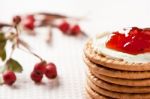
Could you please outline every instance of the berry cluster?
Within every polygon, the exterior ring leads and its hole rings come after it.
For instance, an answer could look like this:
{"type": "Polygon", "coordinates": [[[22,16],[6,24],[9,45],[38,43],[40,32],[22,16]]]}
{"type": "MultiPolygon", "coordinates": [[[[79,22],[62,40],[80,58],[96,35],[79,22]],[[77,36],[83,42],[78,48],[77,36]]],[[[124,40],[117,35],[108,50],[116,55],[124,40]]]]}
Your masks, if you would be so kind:
{"type": "MultiPolygon", "coordinates": [[[[43,75],[44,75],[49,79],[53,79],[57,77],[57,69],[55,64],[53,63],[48,63],[45,61],[39,56],[30,50],[29,45],[24,41],[19,38],[20,32],[19,34],[18,27],[18,26],[22,20],[20,16],[15,16],[13,19],[13,27],[11,27],[17,31],[14,33],[6,33],[0,32],[0,57],[2,61],[6,61],[7,62],[3,65],[5,66],[1,66],[1,70],[0,73],[2,73],[2,78],[3,78],[1,82],[0,83],[3,84],[9,85],[13,85],[17,79],[15,72],[19,73],[23,71],[23,69],[20,63],[14,59],[12,57],[11,59],[12,53],[13,53],[15,48],[22,49],[22,51],[23,51],[27,52],[40,59],[41,61],[41,62],[36,64],[31,74],[31,78],[34,82],[38,83],[42,81],[43,75]],[[10,55],[9,56],[7,60],[6,58],[6,53],[5,46],[8,40],[11,41],[12,41],[12,50],[10,55]],[[27,51],[23,50],[19,45],[25,46],[23,47],[26,48],[27,51]]],[[[31,20],[33,23],[33,19],[34,20],[32,16],[28,16],[29,19],[28,23],[25,24],[25,26],[31,29],[33,29],[32,25],[31,24],[31,20]]],[[[9,24],[8,26],[10,26],[9,24]]]]}
{"type": "MultiPolygon", "coordinates": [[[[57,77],[57,72],[56,65],[53,63],[47,63],[44,61],[41,62],[36,64],[34,67],[33,71],[31,73],[31,79],[36,83],[40,83],[42,80],[44,74],[48,79],[53,79],[57,77]]],[[[15,82],[17,78],[14,72],[10,70],[6,70],[3,74],[3,78],[4,84],[11,85],[14,83],[15,83],[15,82]]]]}
{"type": "Polygon", "coordinates": [[[43,62],[38,63],[35,65],[33,70],[31,74],[31,79],[36,83],[38,83],[42,81],[43,75],[44,75],[49,79],[53,79],[57,77],[57,72],[56,65],[53,63],[48,63],[48,65],[45,61],[41,61],[43,62]]]}
{"type": "MultiPolygon", "coordinates": [[[[16,16],[13,18],[18,17],[19,17],[20,20],[22,20],[19,25],[21,26],[24,31],[28,31],[26,32],[31,35],[35,35],[36,34],[34,30],[36,29],[34,28],[43,27],[48,27],[50,30],[48,34],[48,36],[53,36],[49,34],[53,33],[52,32],[51,28],[56,28],[60,30],[63,34],[71,36],[75,36],[76,37],[80,35],[80,36],[82,35],[87,36],[81,29],[79,25],[77,24],[73,24],[73,22],[78,23],[79,19],[75,18],[72,18],[72,21],[74,22],[69,21],[67,21],[71,18],[66,16],[53,14],[47,13],[35,13],[37,14],[33,14],[22,16],[16,16]],[[58,19],[60,21],[59,24],[57,23],[58,19]]],[[[48,38],[51,39],[51,37],[48,38]]]]}
{"type": "Polygon", "coordinates": [[[80,35],[85,35],[85,36],[87,35],[83,32],[78,24],[72,24],[74,23],[72,22],[77,23],[80,21],[80,18],[75,18],[57,14],[47,13],[32,13],[34,14],[26,15],[22,15],[14,16],[13,19],[12,24],[10,24],[0,23],[0,55],[0,59],[5,62],[4,66],[0,66],[3,68],[1,72],[1,68],[0,71],[0,73],[2,73],[3,82],[0,81],[0,84],[4,84],[11,85],[15,82],[17,78],[15,73],[21,73],[23,70],[23,68],[19,62],[11,57],[13,52],[17,48],[23,51],[27,52],[40,59],[42,61],[35,65],[33,71],[32,71],[30,76],[32,80],[36,83],[38,83],[42,81],[42,79],[44,76],[48,78],[49,79],[53,79],[57,77],[57,69],[55,64],[53,63],[48,63],[45,61],[39,56],[30,50],[30,47],[27,42],[26,42],[18,37],[21,35],[20,30],[27,31],[26,33],[31,34],[35,33],[35,29],[39,27],[46,27],[50,30],[48,33],[48,38],[50,42],[51,36],[52,30],[50,29],[55,28],[61,31],[63,34],[76,37],[80,35]],[[12,46],[11,53],[6,59],[6,53],[5,46],[8,40],[12,42],[12,46]],[[10,31],[9,33],[1,32],[1,31],[3,28],[4,27],[10,27],[10,31]],[[59,19],[59,25],[57,22],[59,19]],[[67,21],[70,20],[74,22],[67,21]],[[12,32],[11,30],[12,28],[12,32]],[[15,33],[14,31],[15,29],[15,33]]]}
{"type": "Polygon", "coordinates": [[[64,34],[69,35],[76,36],[80,34],[82,32],[79,25],[75,25],[71,26],[67,21],[65,21],[61,23],[58,27],[64,34]]]}
{"type": "MultiPolygon", "coordinates": [[[[64,34],[69,35],[76,36],[82,33],[82,32],[79,25],[78,24],[71,26],[71,24],[68,24],[70,23],[64,20],[62,20],[60,24],[57,25],[54,21],[52,24],[53,24],[53,27],[60,29],[64,34]]],[[[27,17],[26,15],[24,19],[23,17],[23,21],[22,24],[23,28],[29,30],[33,31],[36,27],[35,21],[36,22],[37,21],[34,16],[35,15],[27,15],[27,17]]]]}

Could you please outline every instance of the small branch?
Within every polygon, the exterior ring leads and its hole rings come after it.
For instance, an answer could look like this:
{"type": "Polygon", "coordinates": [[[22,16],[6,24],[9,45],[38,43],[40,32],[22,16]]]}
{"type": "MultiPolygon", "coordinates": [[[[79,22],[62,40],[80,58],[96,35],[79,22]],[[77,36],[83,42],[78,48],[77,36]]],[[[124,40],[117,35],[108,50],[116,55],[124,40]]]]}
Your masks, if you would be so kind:
{"type": "Polygon", "coordinates": [[[24,41],[20,39],[18,39],[18,44],[19,44],[26,48],[26,49],[30,49],[31,47],[24,41]]]}
{"type": "Polygon", "coordinates": [[[11,52],[8,58],[5,62],[6,63],[4,63],[6,67],[7,65],[6,66],[7,62],[10,58],[11,58],[16,47],[13,43],[12,47],[11,52]]]}
{"type": "Polygon", "coordinates": [[[52,29],[50,25],[49,28],[47,36],[46,41],[48,44],[52,42],[52,29]]]}
{"type": "Polygon", "coordinates": [[[19,47],[17,48],[27,53],[29,53],[36,57],[42,61],[44,60],[38,55],[33,52],[29,49],[26,49],[29,51],[27,51],[24,49],[19,47]]]}
{"type": "Polygon", "coordinates": [[[85,32],[81,31],[81,34],[85,36],[85,37],[89,37],[85,32]]]}
{"type": "Polygon", "coordinates": [[[35,27],[42,27],[47,26],[56,27],[58,26],[51,21],[46,20],[42,20],[42,22],[38,25],[35,27]]]}
{"type": "Polygon", "coordinates": [[[7,27],[14,27],[12,25],[4,23],[0,23],[0,28],[7,27]]]}
{"type": "Polygon", "coordinates": [[[67,18],[67,16],[58,14],[53,13],[41,12],[39,13],[35,13],[35,15],[44,15],[49,18],[55,17],[56,18],[67,18]]]}
{"type": "Polygon", "coordinates": [[[19,34],[20,34],[18,30],[18,26],[17,25],[15,26],[14,27],[16,31],[16,36],[18,39],[19,34]]]}
{"type": "Polygon", "coordinates": [[[16,47],[13,43],[12,48],[12,49],[10,54],[8,60],[11,58],[16,47]]]}

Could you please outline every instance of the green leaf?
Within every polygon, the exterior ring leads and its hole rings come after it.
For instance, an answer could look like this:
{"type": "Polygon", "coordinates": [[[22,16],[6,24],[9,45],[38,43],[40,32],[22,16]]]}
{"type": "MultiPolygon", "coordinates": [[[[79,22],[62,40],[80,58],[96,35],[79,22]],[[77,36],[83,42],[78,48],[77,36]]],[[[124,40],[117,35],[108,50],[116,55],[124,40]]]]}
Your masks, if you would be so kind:
{"type": "Polygon", "coordinates": [[[4,33],[0,33],[0,49],[4,49],[5,46],[7,41],[5,37],[4,33]]]}
{"type": "Polygon", "coordinates": [[[6,58],[6,54],[5,47],[7,41],[5,37],[4,33],[0,32],[0,57],[2,60],[3,62],[6,58]]]}
{"type": "Polygon", "coordinates": [[[5,36],[4,33],[0,32],[0,41],[4,41],[5,40],[5,36]]]}
{"type": "Polygon", "coordinates": [[[2,57],[1,57],[3,61],[6,59],[6,51],[7,50],[3,49],[2,57]]]}
{"type": "Polygon", "coordinates": [[[0,41],[0,49],[4,49],[4,48],[6,44],[6,40],[4,41],[0,41]]]}
{"type": "Polygon", "coordinates": [[[2,60],[3,62],[6,58],[6,53],[5,49],[0,49],[0,57],[2,60]]]}
{"type": "Polygon", "coordinates": [[[18,62],[15,60],[11,58],[6,62],[7,69],[12,71],[17,72],[19,73],[23,71],[23,69],[19,62],[18,62]]]}

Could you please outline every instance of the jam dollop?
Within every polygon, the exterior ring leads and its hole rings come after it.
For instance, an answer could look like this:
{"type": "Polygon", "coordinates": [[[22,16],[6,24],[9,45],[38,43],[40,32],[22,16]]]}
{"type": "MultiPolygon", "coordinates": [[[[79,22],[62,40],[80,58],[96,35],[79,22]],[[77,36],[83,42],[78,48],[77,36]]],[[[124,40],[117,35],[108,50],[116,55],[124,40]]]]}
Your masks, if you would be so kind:
{"type": "Polygon", "coordinates": [[[143,29],[135,27],[132,27],[128,33],[127,34],[121,33],[117,31],[118,32],[113,32],[111,37],[106,43],[106,47],[111,49],[126,53],[130,54],[134,54],[134,55],[143,53],[150,52],[150,29],[143,29]]]}

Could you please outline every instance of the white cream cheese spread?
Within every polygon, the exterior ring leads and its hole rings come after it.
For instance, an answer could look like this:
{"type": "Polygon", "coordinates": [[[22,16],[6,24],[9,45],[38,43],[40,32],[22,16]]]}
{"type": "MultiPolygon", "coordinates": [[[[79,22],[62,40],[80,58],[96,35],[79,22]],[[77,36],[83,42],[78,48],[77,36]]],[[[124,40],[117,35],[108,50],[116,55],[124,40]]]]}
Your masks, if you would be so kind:
{"type": "Polygon", "coordinates": [[[146,53],[134,55],[126,53],[121,52],[111,49],[110,49],[106,47],[106,43],[109,38],[111,33],[107,33],[106,35],[98,37],[94,37],[93,39],[93,43],[92,45],[93,49],[98,53],[101,53],[109,57],[120,59],[124,59],[122,60],[129,62],[133,63],[131,62],[138,63],[145,63],[150,62],[150,53],[146,53]]]}

